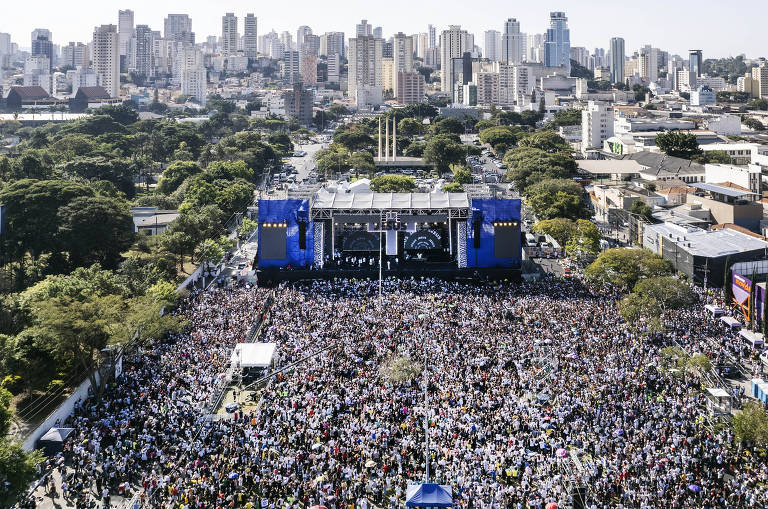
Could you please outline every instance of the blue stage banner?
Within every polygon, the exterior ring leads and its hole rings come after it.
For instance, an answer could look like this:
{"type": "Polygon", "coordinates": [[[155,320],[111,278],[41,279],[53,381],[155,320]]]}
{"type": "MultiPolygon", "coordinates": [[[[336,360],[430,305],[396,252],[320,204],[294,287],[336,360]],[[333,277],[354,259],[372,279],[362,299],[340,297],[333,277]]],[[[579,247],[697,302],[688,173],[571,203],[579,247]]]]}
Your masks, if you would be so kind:
{"type": "Polygon", "coordinates": [[[522,254],[520,236],[521,200],[501,199],[472,199],[471,204],[472,213],[467,222],[467,267],[500,268],[515,268],[521,266],[522,254]],[[513,253],[510,257],[497,258],[496,253],[513,253]]]}
{"type": "Polygon", "coordinates": [[[314,263],[314,223],[309,220],[309,200],[259,200],[259,217],[257,263],[259,268],[271,268],[306,267],[314,263]],[[283,239],[283,230],[285,235],[283,239]]]}

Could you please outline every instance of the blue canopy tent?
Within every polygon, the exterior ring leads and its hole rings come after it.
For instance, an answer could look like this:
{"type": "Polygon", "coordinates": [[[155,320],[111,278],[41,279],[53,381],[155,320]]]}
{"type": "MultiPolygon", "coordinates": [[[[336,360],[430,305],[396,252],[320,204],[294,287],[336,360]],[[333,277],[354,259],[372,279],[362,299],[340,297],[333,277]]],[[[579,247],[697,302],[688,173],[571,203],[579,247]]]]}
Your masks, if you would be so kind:
{"type": "Polygon", "coordinates": [[[452,496],[452,490],[451,486],[426,483],[418,485],[407,485],[406,502],[406,507],[450,507],[453,505],[452,496]]]}

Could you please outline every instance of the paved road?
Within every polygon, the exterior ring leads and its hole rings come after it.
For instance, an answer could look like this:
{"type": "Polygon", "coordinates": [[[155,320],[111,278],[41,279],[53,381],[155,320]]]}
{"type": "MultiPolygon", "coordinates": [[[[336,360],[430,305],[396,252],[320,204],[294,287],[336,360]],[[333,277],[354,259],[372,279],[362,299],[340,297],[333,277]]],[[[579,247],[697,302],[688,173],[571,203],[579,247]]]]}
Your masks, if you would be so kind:
{"type": "Polygon", "coordinates": [[[323,148],[323,144],[319,143],[315,143],[313,144],[302,145],[295,147],[296,151],[302,150],[306,152],[305,156],[299,158],[293,157],[290,158],[290,163],[293,164],[298,171],[296,178],[297,182],[299,182],[307,177],[310,172],[316,168],[316,164],[314,159],[314,155],[323,148]]]}

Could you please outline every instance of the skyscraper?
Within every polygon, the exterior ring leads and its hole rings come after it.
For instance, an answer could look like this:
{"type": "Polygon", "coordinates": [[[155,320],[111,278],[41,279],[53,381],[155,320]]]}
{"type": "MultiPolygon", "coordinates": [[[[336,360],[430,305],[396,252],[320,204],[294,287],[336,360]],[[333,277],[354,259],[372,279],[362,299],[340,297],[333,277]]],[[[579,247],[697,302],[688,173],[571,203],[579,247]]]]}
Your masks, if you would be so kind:
{"type": "Polygon", "coordinates": [[[254,59],[258,56],[258,42],[257,19],[252,13],[248,13],[244,20],[244,34],[243,47],[245,55],[249,58],[254,59]]]}
{"type": "Polygon", "coordinates": [[[454,71],[455,59],[459,59],[459,65],[463,65],[461,60],[465,53],[472,51],[474,44],[473,38],[466,30],[462,30],[460,25],[452,25],[447,29],[442,32],[440,38],[441,66],[441,91],[453,94],[455,75],[454,71]]]}
{"type": "Polygon", "coordinates": [[[303,52],[305,41],[306,36],[313,34],[311,27],[305,25],[301,25],[297,30],[296,41],[297,49],[300,53],[303,52]]]}
{"type": "Polygon", "coordinates": [[[398,72],[404,72],[409,73],[413,71],[413,37],[407,36],[402,32],[398,32],[393,39],[393,53],[394,95],[398,96],[397,81],[398,72]]]}
{"type": "Polygon", "coordinates": [[[11,38],[10,34],[6,33],[0,33],[0,56],[5,55],[11,55],[11,38]]]}
{"type": "Polygon", "coordinates": [[[137,25],[135,28],[135,62],[134,66],[136,73],[145,77],[149,77],[154,74],[153,63],[153,34],[151,28],[147,25],[137,25]]]}
{"type": "Polygon", "coordinates": [[[610,38],[610,51],[611,57],[610,61],[611,83],[624,83],[625,46],[625,42],[623,38],[618,37],[610,38]]]}
{"type": "Polygon", "coordinates": [[[226,15],[222,17],[222,55],[233,55],[237,53],[238,39],[238,26],[237,17],[232,13],[226,13],[226,15]]]}
{"type": "Polygon", "coordinates": [[[195,99],[201,106],[205,106],[206,102],[206,96],[207,76],[204,65],[204,58],[201,51],[192,47],[188,47],[181,51],[179,55],[181,62],[181,90],[182,94],[195,99]]]}
{"type": "Polygon", "coordinates": [[[520,31],[520,22],[514,18],[508,18],[504,24],[504,28],[501,39],[501,61],[507,63],[520,64],[523,60],[523,51],[524,45],[523,40],[523,36],[520,31]]]}
{"type": "Polygon", "coordinates": [[[134,23],[134,10],[119,10],[118,24],[120,55],[123,56],[127,56],[131,39],[135,36],[134,23]]]}
{"type": "Polygon", "coordinates": [[[119,67],[120,63],[119,46],[119,37],[116,25],[102,25],[94,29],[92,50],[93,68],[99,77],[101,85],[110,95],[110,97],[119,97],[120,85],[119,76],[120,78],[119,67]]]}
{"type": "Polygon", "coordinates": [[[436,29],[433,25],[429,24],[428,27],[429,40],[429,44],[428,48],[430,49],[435,48],[437,44],[437,40],[436,29]]]}
{"type": "Polygon", "coordinates": [[[31,56],[44,56],[48,58],[49,68],[49,72],[52,67],[53,61],[53,49],[52,36],[50,30],[46,29],[34,29],[31,34],[31,56]]]}
{"type": "Polygon", "coordinates": [[[546,41],[544,44],[544,65],[551,67],[563,67],[570,76],[570,32],[568,26],[568,19],[564,12],[550,12],[550,27],[546,33],[546,41]]]}
{"type": "Polygon", "coordinates": [[[651,82],[654,82],[658,80],[658,59],[659,61],[658,49],[648,45],[646,45],[640,49],[638,63],[638,71],[641,77],[651,82]]]}
{"type": "MultiPolygon", "coordinates": [[[[85,44],[78,42],[69,42],[68,45],[62,47],[62,54],[61,65],[70,66],[76,69],[79,67],[87,68],[89,59],[87,46],[85,44]]],[[[0,48],[0,54],[2,54],[2,48],[0,48]]]]}
{"type": "Polygon", "coordinates": [[[356,24],[356,37],[373,36],[372,26],[368,23],[366,19],[362,19],[360,24],[356,24]]]}
{"type": "Polygon", "coordinates": [[[345,47],[344,32],[329,32],[325,34],[326,45],[325,50],[326,57],[336,54],[343,58],[345,55],[345,47]]]}
{"type": "Polygon", "coordinates": [[[367,35],[349,39],[348,62],[348,92],[350,97],[357,101],[357,90],[367,89],[371,91],[373,95],[381,95],[383,82],[382,69],[383,39],[375,38],[371,35],[367,35]]]}
{"type": "Polygon", "coordinates": [[[186,14],[168,14],[164,21],[164,38],[171,41],[184,42],[194,44],[195,42],[195,37],[192,31],[192,22],[190,17],[186,14]]]}
{"type": "Polygon", "coordinates": [[[501,56],[501,34],[496,30],[487,30],[484,35],[484,56],[492,62],[500,61],[501,56]]]}
{"type": "Polygon", "coordinates": [[[689,50],[689,71],[696,73],[697,78],[702,75],[703,59],[702,50],[698,49],[689,50]]]}

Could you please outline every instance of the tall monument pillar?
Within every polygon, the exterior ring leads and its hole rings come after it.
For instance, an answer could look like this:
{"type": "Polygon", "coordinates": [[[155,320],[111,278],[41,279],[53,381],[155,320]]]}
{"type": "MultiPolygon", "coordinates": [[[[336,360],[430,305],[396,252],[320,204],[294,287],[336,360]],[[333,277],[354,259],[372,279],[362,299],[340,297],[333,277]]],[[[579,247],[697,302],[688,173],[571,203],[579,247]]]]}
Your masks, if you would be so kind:
{"type": "Polygon", "coordinates": [[[392,161],[396,161],[397,154],[396,139],[396,118],[393,116],[392,122],[393,126],[392,152],[392,161]]]}
{"type": "Polygon", "coordinates": [[[379,116],[378,123],[378,156],[377,158],[380,162],[382,159],[382,133],[381,116],[379,116]]]}
{"type": "Polygon", "coordinates": [[[385,159],[383,160],[388,161],[389,159],[389,123],[385,118],[385,159]]]}

